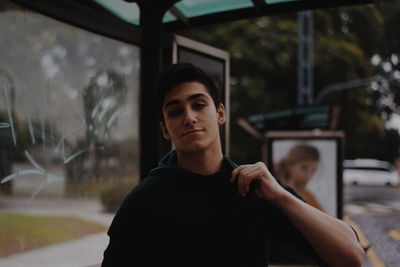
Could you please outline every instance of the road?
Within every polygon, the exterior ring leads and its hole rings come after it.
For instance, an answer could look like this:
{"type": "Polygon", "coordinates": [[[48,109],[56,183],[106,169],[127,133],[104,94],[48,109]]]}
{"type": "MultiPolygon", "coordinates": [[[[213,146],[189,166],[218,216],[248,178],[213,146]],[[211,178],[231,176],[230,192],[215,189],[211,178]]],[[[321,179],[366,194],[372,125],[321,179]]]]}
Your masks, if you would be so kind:
{"type": "Polygon", "coordinates": [[[353,221],[357,224],[365,235],[371,247],[368,257],[373,254],[375,255],[368,258],[365,266],[381,266],[396,267],[400,266],[400,200],[400,188],[377,186],[346,186],[344,189],[344,213],[353,221]]]}
{"type": "Polygon", "coordinates": [[[344,198],[345,202],[357,202],[380,201],[387,201],[391,202],[396,201],[400,201],[400,191],[397,187],[381,186],[363,186],[349,185],[344,188],[344,198]]]}

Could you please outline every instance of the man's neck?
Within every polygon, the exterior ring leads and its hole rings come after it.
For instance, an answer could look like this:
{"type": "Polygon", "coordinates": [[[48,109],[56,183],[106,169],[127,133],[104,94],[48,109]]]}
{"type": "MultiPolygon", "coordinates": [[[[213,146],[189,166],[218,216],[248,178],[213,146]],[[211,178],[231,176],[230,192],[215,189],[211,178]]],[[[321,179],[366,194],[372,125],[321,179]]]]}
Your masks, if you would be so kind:
{"type": "Polygon", "coordinates": [[[177,151],[178,162],[178,166],[181,168],[191,172],[196,173],[203,175],[209,175],[218,172],[221,168],[223,160],[223,155],[221,149],[215,151],[211,149],[207,149],[207,150],[199,152],[194,153],[190,153],[181,151],[177,151]]]}

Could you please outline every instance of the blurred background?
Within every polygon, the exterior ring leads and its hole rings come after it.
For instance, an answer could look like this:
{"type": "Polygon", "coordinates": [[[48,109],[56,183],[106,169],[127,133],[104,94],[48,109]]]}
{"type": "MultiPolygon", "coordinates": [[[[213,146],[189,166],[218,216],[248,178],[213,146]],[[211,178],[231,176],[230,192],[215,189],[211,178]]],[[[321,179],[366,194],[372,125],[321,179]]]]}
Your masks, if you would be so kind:
{"type": "MultiPolygon", "coordinates": [[[[140,181],[140,121],[141,49],[139,45],[114,39],[61,22],[7,0],[0,0],[0,183],[0,266],[11,266],[88,266],[101,262],[103,251],[108,241],[105,233],[124,196],[140,181]],[[73,257],[83,249],[87,251],[86,256],[73,257]],[[42,258],[51,253],[58,256],[42,258]]],[[[294,12],[180,30],[175,33],[228,52],[230,56],[230,110],[229,145],[230,157],[239,164],[265,161],[266,133],[275,130],[296,131],[316,129],[343,132],[343,140],[339,162],[341,194],[344,218],[360,231],[363,245],[369,253],[365,266],[398,266],[400,246],[400,195],[399,191],[400,145],[400,0],[376,4],[320,9],[301,14],[294,12]],[[312,77],[312,90],[305,98],[299,97],[299,78],[312,77]],[[305,37],[313,57],[300,58],[299,44],[305,37]],[[299,61],[308,63],[307,73],[299,74],[299,61]],[[312,31],[302,32],[302,16],[307,16],[306,22],[312,31]],[[307,125],[298,123],[310,115],[315,120],[307,125]],[[301,112],[300,107],[310,108],[301,112]]]]}

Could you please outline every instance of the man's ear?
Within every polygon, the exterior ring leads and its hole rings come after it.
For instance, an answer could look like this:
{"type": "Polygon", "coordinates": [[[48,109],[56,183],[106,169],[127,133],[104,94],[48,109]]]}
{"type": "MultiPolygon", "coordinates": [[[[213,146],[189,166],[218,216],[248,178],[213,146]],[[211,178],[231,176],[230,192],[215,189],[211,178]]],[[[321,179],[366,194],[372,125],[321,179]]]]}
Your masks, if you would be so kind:
{"type": "Polygon", "coordinates": [[[164,122],[162,121],[161,120],[160,125],[161,129],[164,137],[165,139],[170,140],[170,137],[166,126],[164,122]]]}
{"type": "Polygon", "coordinates": [[[218,123],[220,126],[224,124],[226,120],[226,116],[225,109],[224,105],[221,103],[220,103],[217,108],[218,123]]]}

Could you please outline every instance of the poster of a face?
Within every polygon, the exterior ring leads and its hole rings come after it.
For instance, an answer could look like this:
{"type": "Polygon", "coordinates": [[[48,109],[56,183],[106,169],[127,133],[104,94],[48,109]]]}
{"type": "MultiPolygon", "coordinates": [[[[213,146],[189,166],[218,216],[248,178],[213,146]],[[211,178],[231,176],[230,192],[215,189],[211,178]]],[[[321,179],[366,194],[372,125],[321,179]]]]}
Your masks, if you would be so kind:
{"type": "Polygon", "coordinates": [[[337,140],[321,139],[310,139],[277,139],[272,141],[271,148],[271,169],[277,179],[290,186],[297,192],[311,205],[335,217],[338,217],[338,179],[337,144],[337,140]]]}

